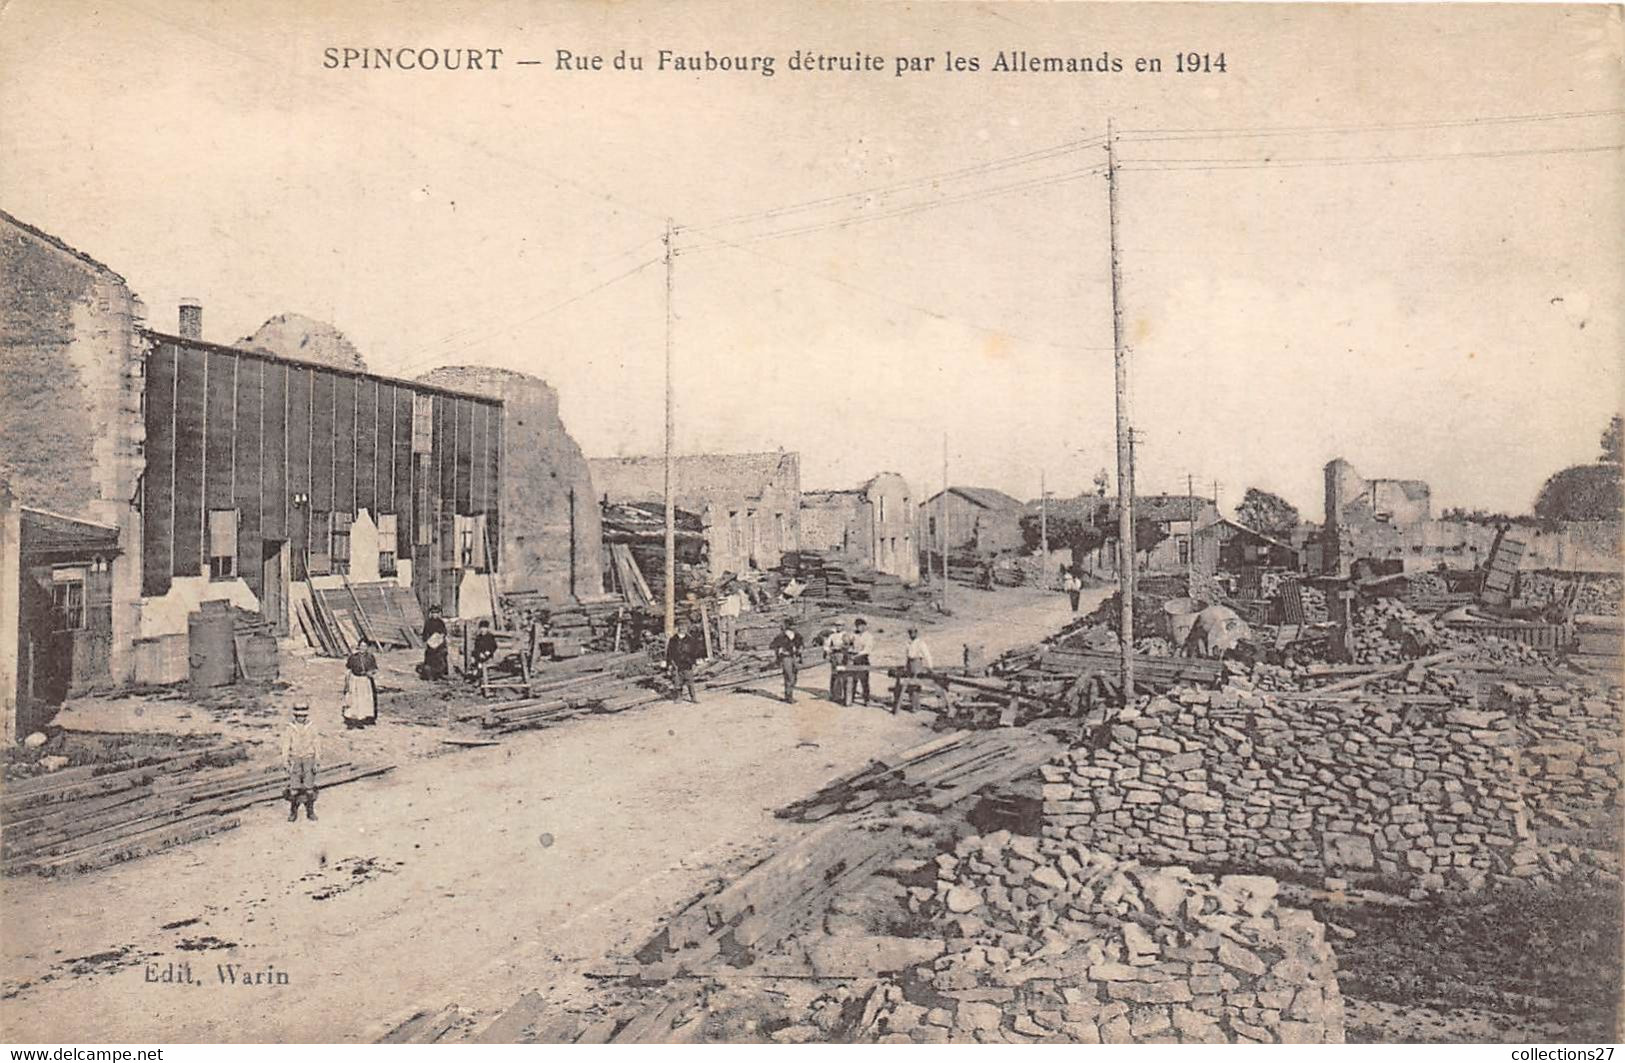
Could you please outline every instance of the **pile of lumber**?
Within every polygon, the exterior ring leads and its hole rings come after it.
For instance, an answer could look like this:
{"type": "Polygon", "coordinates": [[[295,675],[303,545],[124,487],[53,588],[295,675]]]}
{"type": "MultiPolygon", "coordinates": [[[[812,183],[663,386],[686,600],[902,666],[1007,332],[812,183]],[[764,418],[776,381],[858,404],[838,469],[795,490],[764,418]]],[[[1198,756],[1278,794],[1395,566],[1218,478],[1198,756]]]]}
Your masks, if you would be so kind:
{"type": "MultiPolygon", "coordinates": [[[[0,831],[0,853],[6,873],[73,874],[123,862],[235,828],[240,823],[235,813],[255,804],[281,798],[286,775],[279,765],[248,761],[243,746],[227,746],[165,755],[128,766],[104,765],[69,768],[53,774],[8,783],[0,800],[4,824],[0,831]]],[[[318,790],[388,772],[392,764],[322,763],[317,775],[318,790]]]]}
{"type": "Polygon", "coordinates": [[[831,783],[813,795],[777,810],[775,816],[810,823],[835,815],[855,812],[883,802],[902,802],[926,811],[941,811],[992,784],[1008,781],[1042,764],[1057,752],[1058,741],[1040,732],[1008,728],[995,731],[964,731],[948,734],[886,759],[876,760],[866,768],[831,783]]]}
{"type": "Polygon", "coordinates": [[[347,657],[365,638],[383,647],[414,648],[422,646],[419,634],[424,622],[423,613],[411,589],[390,581],[351,583],[346,579],[337,587],[317,587],[310,583],[294,585],[292,599],[300,628],[311,647],[326,656],[347,657]]]}
{"type": "Polygon", "coordinates": [[[610,544],[611,573],[623,599],[629,604],[638,608],[648,608],[654,604],[654,596],[628,545],[624,543],[610,544]]]}
{"type": "Polygon", "coordinates": [[[902,614],[931,597],[930,593],[905,584],[898,576],[865,568],[853,560],[834,554],[804,551],[785,554],[780,567],[781,573],[806,584],[802,599],[829,603],[863,605],[866,611],[902,614]]]}
{"type": "Polygon", "coordinates": [[[650,686],[656,668],[646,655],[635,653],[598,652],[551,665],[531,676],[529,696],[476,709],[459,717],[466,721],[477,720],[483,729],[498,735],[545,726],[584,714],[622,711],[657,700],[666,695],[650,686]]]}

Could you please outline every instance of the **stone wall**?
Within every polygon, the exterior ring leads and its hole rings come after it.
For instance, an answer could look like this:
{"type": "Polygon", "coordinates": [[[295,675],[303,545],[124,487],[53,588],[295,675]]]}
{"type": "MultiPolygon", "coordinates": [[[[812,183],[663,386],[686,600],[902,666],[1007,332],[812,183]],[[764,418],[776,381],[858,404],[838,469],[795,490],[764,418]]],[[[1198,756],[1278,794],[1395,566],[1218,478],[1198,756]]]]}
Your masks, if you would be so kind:
{"type": "Polygon", "coordinates": [[[932,916],[946,942],[946,954],[903,980],[922,1003],[896,1005],[887,1017],[887,1029],[907,1040],[1058,1041],[1089,1043],[1343,1042],[1343,1004],[1323,926],[1310,913],[1278,904],[1278,882],[1266,876],[1207,876],[1179,866],[1148,868],[1065,838],[1037,839],[997,832],[965,839],[938,859],[935,891],[922,887],[921,912],[932,916]]]}
{"type": "Polygon", "coordinates": [[[1153,863],[1274,871],[1297,879],[1329,877],[1425,890],[1477,890],[1489,882],[1534,876],[1541,870],[1518,777],[1520,736],[1515,718],[1502,711],[1414,704],[1402,709],[1394,698],[1317,702],[1264,693],[1239,676],[1221,691],[1180,690],[1118,715],[1100,748],[1076,750],[1046,769],[1044,833],[1153,863]]]}
{"type": "Polygon", "coordinates": [[[144,467],[141,411],[142,345],[137,330],[146,311],[119,274],[55,238],[0,211],[0,305],[0,478],[8,481],[20,504],[119,527],[123,561],[114,568],[111,671],[116,681],[128,681],[134,673],[129,648],[138,626],[142,543],[137,497],[144,467]]]}

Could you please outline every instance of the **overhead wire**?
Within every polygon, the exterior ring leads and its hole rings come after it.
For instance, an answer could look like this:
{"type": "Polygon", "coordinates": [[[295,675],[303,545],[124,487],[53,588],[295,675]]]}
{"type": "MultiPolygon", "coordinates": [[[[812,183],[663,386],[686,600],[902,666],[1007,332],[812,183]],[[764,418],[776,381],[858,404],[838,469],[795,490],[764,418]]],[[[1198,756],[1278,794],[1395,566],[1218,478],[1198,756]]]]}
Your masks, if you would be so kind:
{"type": "Polygon", "coordinates": [[[701,231],[801,212],[835,204],[850,199],[886,195],[920,186],[960,180],[968,177],[1048,160],[1104,142],[1104,134],[1045,148],[986,161],[978,164],[886,185],[875,186],[728,217],[704,224],[690,227],[701,231]]]}
{"type": "Polygon", "coordinates": [[[1549,155],[1586,154],[1620,150],[1625,144],[1453,152],[1423,153],[1394,155],[1294,157],[1272,158],[1181,158],[1177,157],[1128,159],[1119,164],[1118,169],[1124,171],[1220,170],[1233,169],[1287,168],[1313,166],[1368,165],[1458,159],[1524,157],[1549,155]]]}
{"type": "Polygon", "coordinates": [[[408,371],[454,355],[479,345],[505,333],[553,313],[635,275],[655,264],[663,262],[663,256],[655,256],[587,289],[520,318],[498,326],[479,336],[450,350],[441,351],[398,367],[397,372],[403,374],[408,371]]]}
{"type": "Polygon", "coordinates": [[[1497,124],[1522,124],[1625,115],[1625,109],[1603,109],[1516,115],[1486,116],[1457,119],[1424,120],[1408,122],[1356,124],[1336,126],[1251,127],[1162,129],[1154,128],[1122,130],[1117,139],[1121,142],[1151,142],[1188,139],[1193,140],[1305,135],[1332,135],[1370,132],[1423,130],[1497,124]]]}
{"type": "Polygon", "coordinates": [[[838,219],[741,237],[734,241],[728,241],[707,230],[693,228],[709,235],[714,242],[691,245],[680,252],[685,254],[708,250],[721,245],[735,246],[739,243],[754,243],[808,234],[901,217],[977,200],[1066,182],[1104,172],[1104,164],[1098,164],[1080,169],[948,197],[929,200],[885,210],[879,213],[853,215],[838,219]]]}

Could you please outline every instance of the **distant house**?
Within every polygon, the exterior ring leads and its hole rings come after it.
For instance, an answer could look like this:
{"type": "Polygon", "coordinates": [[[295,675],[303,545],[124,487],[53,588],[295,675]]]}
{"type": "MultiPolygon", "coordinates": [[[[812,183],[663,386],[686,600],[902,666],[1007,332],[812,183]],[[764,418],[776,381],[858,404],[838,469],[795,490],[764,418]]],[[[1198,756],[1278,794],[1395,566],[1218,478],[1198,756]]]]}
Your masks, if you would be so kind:
{"type": "Polygon", "coordinates": [[[1300,554],[1291,544],[1248,528],[1236,522],[1223,518],[1198,530],[1195,536],[1195,569],[1202,573],[1228,572],[1233,573],[1256,568],[1279,568],[1298,569],[1300,554]]]}
{"type": "Polygon", "coordinates": [[[920,504],[921,547],[939,553],[946,542],[948,553],[973,553],[983,556],[991,556],[1022,548],[1023,536],[1020,523],[1025,509],[1020,501],[995,489],[982,487],[952,486],[946,490],[946,506],[941,491],[920,504]]]}
{"type": "Polygon", "coordinates": [[[919,580],[918,551],[916,541],[916,512],[908,483],[897,473],[880,473],[856,489],[804,492],[801,503],[801,549],[839,552],[874,570],[895,575],[908,584],[919,580]]]}
{"type": "MultiPolygon", "coordinates": [[[[706,545],[707,565],[712,576],[778,567],[784,553],[801,549],[799,455],[782,451],[726,455],[691,455],[673,459],[675,505],[680,509],[699,516],[706,545]]],[[[598,499],[611,505],[626,503],[664,503],[664,461],[663,457],[591,458],[588,465],[598,499]]]]}
{"type": "MultiPolygon", "coordinates": [[[[1200,496],[1159,494],[1136,497],[1132,506],[1136,524],[1148,521],[1157,526],[1162,538],[1148,551],[1141,552],[1138,559],[1140,571],[1154,573],[1180,573],[1185,571],[1190,555],[1192,536],[1221,520],[1215,501],[1200,496]]],[[[1049,504],[1050,517],[1064,516],[1107,529],[1111,539],[1089,563],[1091,568],[1113,565],[1118,505],[1116,499],[1086,495],[1072,499],[1052,500],[1049,504]]]]}

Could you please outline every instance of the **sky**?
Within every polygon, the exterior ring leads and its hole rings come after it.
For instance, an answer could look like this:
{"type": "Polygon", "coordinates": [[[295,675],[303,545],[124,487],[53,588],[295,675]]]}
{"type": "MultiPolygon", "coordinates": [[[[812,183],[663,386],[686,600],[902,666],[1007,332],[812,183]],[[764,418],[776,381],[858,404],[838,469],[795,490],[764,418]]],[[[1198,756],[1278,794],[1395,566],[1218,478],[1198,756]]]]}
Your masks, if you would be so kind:
{"type": "Polygon", "coordinates": [[[151,325],[171,331],[180,297],[202,301],[206,339],[233,343],[279,312],[331,320],[381,373],[412,376],[440,364],[488,364],[531,372],[558,388],[565,424],[590,456],[657,453],[662,446],[668,276],[661,239],[672,220],[671,331],[679,451],[798,450],[806,489],[853,486],[882,469],[903,472],[923,498],[949,479],[1029,497],[1076,493],[1115,461],[1110,247],[1103,133],[1117,131],[1120,289],[1140,492],[1217,489],[1227,510],[1250,485],[1277,492],[1319,520],[1323,463],[1343,456],[1366,475],[1429,480],[1436,505],[1523,512],[1553,470],[1595,458],[1601,428],[1620,407],[1625,336],[1625,83],[1619,8],[1543,6],[706,3],[356,4],[14,0],[0,7],[0,206],[113,267],[146,302],[151,325]],[[326,48],[502,48],[497,71],[327,70],[326,48]],[[658,51],[776,57],[775,74],[657,71],[658,51]],[[1022,73],[991,70],[996,54],[1123,59],[1124,73],[1022,73]],[[787,69],[793,52],[881,56],[883,70],[849,74],[787,69]],[[1224,73],[1169,73],[1179,51],[1226,57],[1224,73]],[[556,70],[556,50],[606,57],[602,71],[556,70]],[[895,72],[898,56],[933,56],[932,70],[895,72]],[[642,73],[612,69],[620,50],[647,59],[642,73]],[[945,71],[945,52],[978,59],[978,71],[945,71]],[[1138,57],[1161,58],[1163,73],[1136,73],[1138,57]]]}

